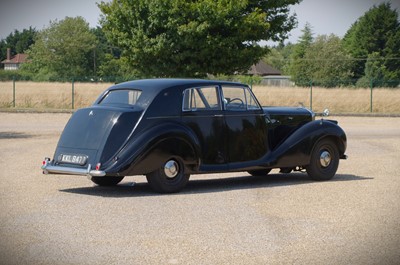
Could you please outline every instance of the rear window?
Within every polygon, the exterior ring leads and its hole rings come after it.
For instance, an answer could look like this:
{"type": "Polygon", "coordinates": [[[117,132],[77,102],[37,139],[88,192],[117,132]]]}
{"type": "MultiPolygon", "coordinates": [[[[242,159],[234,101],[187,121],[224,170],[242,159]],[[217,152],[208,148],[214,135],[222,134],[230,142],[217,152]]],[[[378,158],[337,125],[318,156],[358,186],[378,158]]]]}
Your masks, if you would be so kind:
{"type": "Polygon", "coordinates": [[[138,90],[112,90],[98,103],[101,105],[124,105],[135,106],[137,103],[141,95],[142,91],[138,90]]]}

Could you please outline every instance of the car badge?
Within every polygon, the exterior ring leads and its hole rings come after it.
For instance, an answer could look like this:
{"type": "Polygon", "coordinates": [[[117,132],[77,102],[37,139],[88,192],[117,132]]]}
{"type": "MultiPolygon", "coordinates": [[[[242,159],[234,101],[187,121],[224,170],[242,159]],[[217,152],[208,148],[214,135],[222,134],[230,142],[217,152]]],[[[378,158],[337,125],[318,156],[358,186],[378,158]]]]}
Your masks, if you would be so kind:
{"type": "Polygon", "coordinates": [[[93,111],[90,111],[89,116],[93,116],[94,115],[93,111]]]}

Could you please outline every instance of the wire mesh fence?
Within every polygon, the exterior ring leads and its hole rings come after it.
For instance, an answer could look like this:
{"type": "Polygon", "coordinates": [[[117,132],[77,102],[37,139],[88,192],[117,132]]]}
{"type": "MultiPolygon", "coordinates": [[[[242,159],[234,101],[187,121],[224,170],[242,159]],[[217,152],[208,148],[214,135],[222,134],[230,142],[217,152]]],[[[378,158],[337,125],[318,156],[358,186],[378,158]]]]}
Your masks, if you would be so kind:
{"type": "Polygon", "coordinates": [[[27,108],[50,109],[73,109],[85,107],[91,105],[101,92],[102,92],[113,83],[95,83],[69,82],[42,82],[20,81],[9,81],[7,82],[0,82],[0,108],[27,108]]]}
{"type": "MultiPolygon", "coordinates": [[[[390,87],[378,86],[375,84],[387,84],[386,81],[379,80],[371,81],[370,86],[358,88],[350,85],[326,88],[312,85],[318,82],[311,80],[308,86],[299,87],[293,84],[284,86],[277,84],[273,85],[269,84],[253,84],[250,79],[249,85],[252,87],[253,91],[263,106],[280,106],[305,107],[311,109],[316,112],[321,112],[327,108],[334,114],[355,113],[367,113],[400,114],[400,89],[397,87],[390,87]]],[[[59,109],[75,109],[90,106],[103,91],[115,83],[102,81],[78,82],[74,78],[67,82],[38,82],[19,80],[15,79],[7,81],[0,81],[0,108],[59,109]]]]}

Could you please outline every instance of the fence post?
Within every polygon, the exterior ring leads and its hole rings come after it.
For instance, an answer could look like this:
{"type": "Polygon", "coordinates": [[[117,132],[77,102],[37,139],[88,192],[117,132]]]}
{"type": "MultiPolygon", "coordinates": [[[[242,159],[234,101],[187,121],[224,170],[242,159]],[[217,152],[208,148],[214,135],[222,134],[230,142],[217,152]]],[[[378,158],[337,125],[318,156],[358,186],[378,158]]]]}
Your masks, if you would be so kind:
{"type": "Polygon", "coordinates": [[[15,80],[15,76],[13,76],[13,105],[14,109],[16,105],[16,95],[15,80]]]}
{"type": "Polygon", "coordinates": [[[72,104],[72,109],[74,109],[74,78],[72,78],[72,103],[71,106],[72,104]]]}
{"type": "Polygon", "coordinates": [[[312,106],[313,92],[313,82],[311,79],[310,84],[310,110],[312,110],[312,106]]]}
{"type": "Polygon", "coordinates": [[[373,110],[373,80],[371,77],[370,84],[370,111],[372,114],[373,110]]]}

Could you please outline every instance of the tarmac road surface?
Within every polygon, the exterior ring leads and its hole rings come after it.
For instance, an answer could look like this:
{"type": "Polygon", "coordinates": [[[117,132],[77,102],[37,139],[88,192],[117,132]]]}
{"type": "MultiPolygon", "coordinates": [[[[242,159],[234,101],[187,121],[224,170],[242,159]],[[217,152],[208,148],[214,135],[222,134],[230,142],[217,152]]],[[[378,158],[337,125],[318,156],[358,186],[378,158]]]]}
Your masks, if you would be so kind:
{"type": "Polygon", "coordinates": [[[335,117],[348,135],[348,160],[341,160],[337,174],[333,180],[325,182],[310,181],[304,173],[280,174],[274,169],[268,177],[252,177],[246,173],[201,175],[193,176],[183,192],[171,195],[163,195],[152,193],[143,176],[127,177],[118,186],[106,188],[95,186],[86,177],[74,176],[49,176],[41,174],[41,162],[45,156],[52,156],[60,134],[70,114],[34,114],[0,113],[0,264],[234,264],[400,264],[400,118],[335,117]]]}

